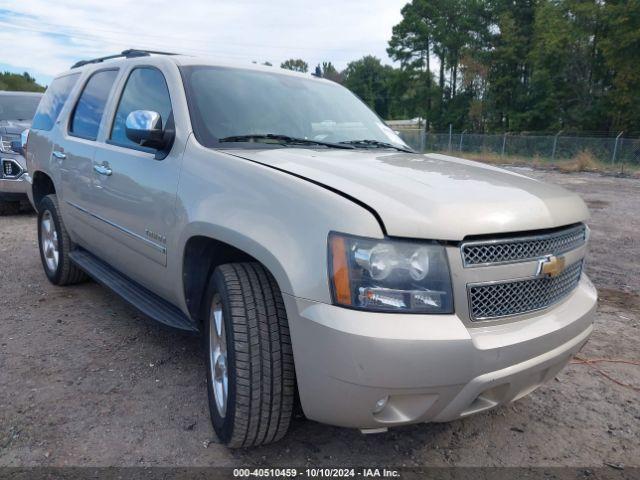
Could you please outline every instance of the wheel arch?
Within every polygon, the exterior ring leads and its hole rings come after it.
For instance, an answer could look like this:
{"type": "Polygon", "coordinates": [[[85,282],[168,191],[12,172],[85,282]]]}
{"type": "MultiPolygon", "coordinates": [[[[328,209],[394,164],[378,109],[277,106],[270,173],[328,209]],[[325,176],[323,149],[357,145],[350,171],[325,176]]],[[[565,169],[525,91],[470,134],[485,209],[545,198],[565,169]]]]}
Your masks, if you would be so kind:
{"type": "Polygon", "coordinates": [[[239,235],[234,232],[215,232],[205,229],[186,236],[183,243],[181,268],[182,276],[182,287],[186,305],[192,318],[196,319],[201,323],[202,302],[209,278],[217,266],[228,263],[237,262],[256,262],[262,265],[274,278],[281,292],[291,292],[291,283],[282,265],[269,250],[248,237],[239,235]]]}
{"type": "Polygon", "coordinates": [[[50,194],[56,194],[56,191],[54,183],[51,177],[42,171],[37,171],[33,173],[32,180],[32,186],[31,190],[32,194],[32,203],[37,212],[38,206],[44,197],[50,194]]]}

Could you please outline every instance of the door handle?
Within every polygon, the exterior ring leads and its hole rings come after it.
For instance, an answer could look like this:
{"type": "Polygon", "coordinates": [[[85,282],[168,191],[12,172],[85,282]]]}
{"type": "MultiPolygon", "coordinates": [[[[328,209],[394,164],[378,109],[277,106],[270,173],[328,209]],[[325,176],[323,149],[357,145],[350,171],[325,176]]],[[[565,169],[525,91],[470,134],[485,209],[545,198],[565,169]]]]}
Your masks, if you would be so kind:
{"type": "Polygon", "coordinates": [[[103,165],[94,165],[94,168],[93,166],[95,172],[101,175],[107,176],[111,176],[112,175],[112,171],[110,167],[106,165],[102,164],[103,165]]]}
{"type": "Polygon", "coordinates": [[[63,160],[66,159],[66,154],[60,151],[53,151],[52,156],[59,160],[63,160]]]}

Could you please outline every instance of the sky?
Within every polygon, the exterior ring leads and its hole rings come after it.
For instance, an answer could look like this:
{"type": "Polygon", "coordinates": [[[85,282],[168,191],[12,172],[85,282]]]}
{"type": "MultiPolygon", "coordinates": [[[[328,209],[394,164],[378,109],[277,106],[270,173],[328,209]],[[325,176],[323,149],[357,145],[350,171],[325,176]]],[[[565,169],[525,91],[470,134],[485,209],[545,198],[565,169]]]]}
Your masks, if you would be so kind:
{"type": "Polygon", "coordinates": [[[168,51],[245,62],[269,62],[276,65],[289,58],[301,58],[309,64],[310,70],[323,61],[331,61],[340,71],[348,62],[369,54],[376,56],[386,63],[392,63],[386,53],[387,43],[391,36],[392,27],[401,20],[400,9],[409,0],[225,0],[0,0],[0,70],[20,73],[27,71],[42,84],[47,85],[55,74],[65,71],[78,60],[113,54],[128,48],[139,48],[168,51]]]}

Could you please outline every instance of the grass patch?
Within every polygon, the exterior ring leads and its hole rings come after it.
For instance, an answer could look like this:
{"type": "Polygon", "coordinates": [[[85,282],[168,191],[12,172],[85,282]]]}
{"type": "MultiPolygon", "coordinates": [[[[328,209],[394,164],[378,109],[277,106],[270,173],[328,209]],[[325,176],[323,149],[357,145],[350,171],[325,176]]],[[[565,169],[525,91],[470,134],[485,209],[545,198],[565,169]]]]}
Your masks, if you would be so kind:
{"type": "Polygon", "coordinates": [[[605,168],[593,155],[589,150],[584,150],[575,155],[571,160],[564,162],[558,162],[557,167],[562,173],[588,172],[601,171],[605,168]]]}
{"type": "Polygon", "coordinates": [[[537,155],[530,157],[511,155],[501,155],[490,151],[474,152],[462,152],[458,151],[446,152],[441,153],[490,164],[497,165],[501,165],[524,166],[539,169],[554,169],[564,173],[589,172],[616,173],[625,173],[631,176],[640,178],[640,165],[634,165],[622,164],[617,163],[612,165],[610,162],[604,162],[596,158],[590,150],[583,150],[570,159],[553,159],[537,155]]]}

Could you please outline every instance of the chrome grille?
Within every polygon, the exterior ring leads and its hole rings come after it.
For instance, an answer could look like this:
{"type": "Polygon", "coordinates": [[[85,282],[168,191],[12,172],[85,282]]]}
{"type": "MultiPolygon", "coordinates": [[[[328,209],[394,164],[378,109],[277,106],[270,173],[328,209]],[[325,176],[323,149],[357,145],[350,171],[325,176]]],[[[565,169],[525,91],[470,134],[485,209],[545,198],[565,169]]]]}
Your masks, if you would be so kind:
{"type": "Polygon", "coordinates": [[[579,225],[551,233],[533,236],[508,238],[493,240],[483,240],[462,243],[461,248],[464,266],[469,267],[505,263],[510,263],[531,260],[549,255],[555,255],[575,249],[585,243],[586,237],[586,225],[579,225]]]}
{"type": "Polygon", "coordinates": [[[576,288],[581,275],[583,262],[579,261],[569,266],[558,277],[539,277],[528,279],[483,284],[471,285],[467,286],[471,319],[476,321],[516,315],[543,309],[559,301],[576,288]]]}

